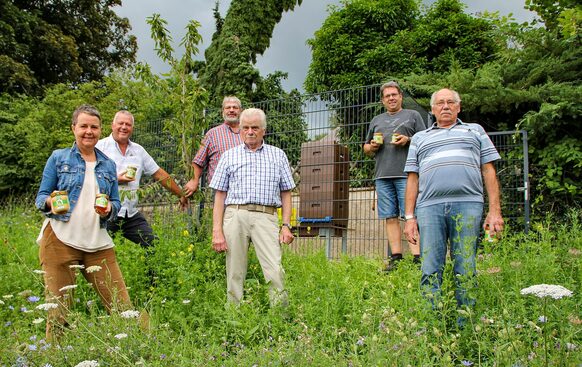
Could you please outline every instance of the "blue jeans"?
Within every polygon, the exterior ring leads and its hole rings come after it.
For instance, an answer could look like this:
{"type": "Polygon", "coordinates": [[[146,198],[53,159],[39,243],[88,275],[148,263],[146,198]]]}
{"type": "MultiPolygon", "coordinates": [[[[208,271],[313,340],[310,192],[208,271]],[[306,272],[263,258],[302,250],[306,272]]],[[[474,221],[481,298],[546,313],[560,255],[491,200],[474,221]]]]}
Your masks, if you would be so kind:
{"type": "Polygon", "coordinates": [[[382,179],[376,179],[376,188],[378,204],[378,217],[381,219],[387,219],[400,217],[404,218],[405,202],[406,178],[384,178],[382,179]]]}
{"type": "Polygon", "coordinates": [[[471,306],[475,303],[475,299],[467,294],[468,289],[475,284],[477,239],[480,231],[480,226],[483,210],[483,203],[473,202],[449,202],[417,208],[416,212],[419,228],[422,265],[421,288],[428,294],[433,294],[429,298],[434,307],[440,294],[448,244],[450,244],[450,255],[452,259],[455,283],[455,296],[458,307],[471,306]]]}

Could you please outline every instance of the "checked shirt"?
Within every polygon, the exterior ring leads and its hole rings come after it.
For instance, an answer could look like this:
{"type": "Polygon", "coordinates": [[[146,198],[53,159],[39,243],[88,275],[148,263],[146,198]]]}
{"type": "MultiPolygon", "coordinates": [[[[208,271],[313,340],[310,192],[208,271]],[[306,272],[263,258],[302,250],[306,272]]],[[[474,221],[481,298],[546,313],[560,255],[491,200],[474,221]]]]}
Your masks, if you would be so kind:
{"type": "Polygon", "coordinates": [[[210,185],[214,189],[227,192],[225,205],[240,204],[257,204],[277,207],[281,207],[281,191],[288,191],[295,187],[287,157],[283,151],[275,146],[264,144],[254,152],[242,144],[227,151],[223,154],[210,185]]]}

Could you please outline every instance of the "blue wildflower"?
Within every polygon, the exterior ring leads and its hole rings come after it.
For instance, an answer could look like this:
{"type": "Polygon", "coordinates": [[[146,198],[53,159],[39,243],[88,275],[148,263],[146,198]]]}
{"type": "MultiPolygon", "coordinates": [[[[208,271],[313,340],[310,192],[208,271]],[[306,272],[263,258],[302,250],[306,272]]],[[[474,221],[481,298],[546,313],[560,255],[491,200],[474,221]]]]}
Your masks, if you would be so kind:
{"type": "Polygon", "coordinates": [[[466,360],[462,360],[461,362],[463,366],[472,366],[473,364],[473,362],[466,360]]]}
{"type": "Polygon", "coordinates": [[[29,296],[27,299],[29,302],[34,303],[39,301],[40,299],[40,297],[36,296],[29,296]]]}
{"type": "Polygon", "coordinates": [[[29,346],[28,344],[28,349],[31,351],[36,351],[37,349],[37,345],[35,344],[30,344],[29,346]]]}

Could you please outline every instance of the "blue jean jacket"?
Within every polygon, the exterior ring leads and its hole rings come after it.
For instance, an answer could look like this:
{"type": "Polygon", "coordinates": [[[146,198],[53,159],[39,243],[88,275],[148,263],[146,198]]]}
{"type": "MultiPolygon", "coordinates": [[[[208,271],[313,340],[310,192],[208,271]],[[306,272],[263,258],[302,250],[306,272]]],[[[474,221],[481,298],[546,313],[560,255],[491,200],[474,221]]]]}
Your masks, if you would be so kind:
{"type": "MultiPolygon", "coordinates": [[[[71,148],[66,148],[53,151],[46,164],[44,169],[41,184],[35,202],[36,207],[44,213],[47,217],[56,219],[64,222],[68,222],[71,214],[75,207],[79,198],[85,175],[85,163],[75,142],[71,148]],[[63,191],[67,191],[70,204],[70,209],[66,214],[54,215],[46,205],[46,200],[54,190],[63,191]]],[[[100,224],[101,228],[105,228],[107,220],[113,220],[117,218],[117,214],[121,206],[118,188],[117,176],[115,163],[99,150],[95,149],[97,162],[95,168],[95,173],[100,193],[108,194],[112,209],[107,218],[100,218],[100,224]]]]}

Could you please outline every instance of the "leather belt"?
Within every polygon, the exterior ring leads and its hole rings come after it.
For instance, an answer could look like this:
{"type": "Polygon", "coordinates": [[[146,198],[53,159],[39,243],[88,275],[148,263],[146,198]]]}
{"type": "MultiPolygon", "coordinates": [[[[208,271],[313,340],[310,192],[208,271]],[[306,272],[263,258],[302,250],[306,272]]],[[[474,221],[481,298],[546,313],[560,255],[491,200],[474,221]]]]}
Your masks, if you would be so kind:
{"type": "Polygon", "coordinates": [[[228,207],[232,207],[238,209],[256,212],[260,212],[273,215],[276,212],[277,208],[273,206],[268,206],[257,204],[230,204],[232,205],[228,205],[228,207]]]}

